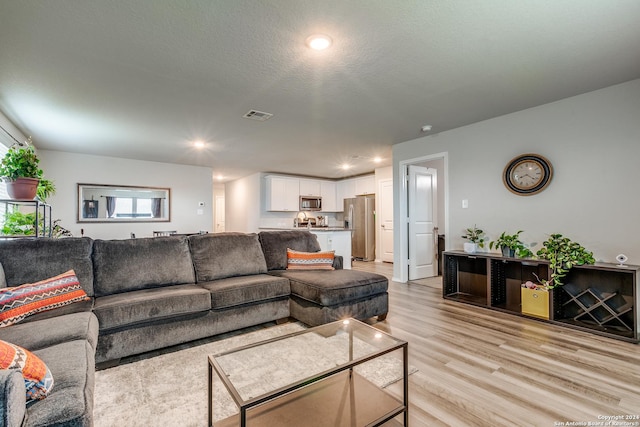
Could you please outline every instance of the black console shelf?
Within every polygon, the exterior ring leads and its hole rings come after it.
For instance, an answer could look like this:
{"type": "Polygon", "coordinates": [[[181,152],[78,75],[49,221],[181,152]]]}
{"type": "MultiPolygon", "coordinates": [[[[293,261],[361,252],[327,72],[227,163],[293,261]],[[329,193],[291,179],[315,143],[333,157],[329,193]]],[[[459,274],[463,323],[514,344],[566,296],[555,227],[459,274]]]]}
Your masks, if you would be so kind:
{"type": "Polygon", "coordinates": [[[636,343],[640,342],[640,320],[638,316],[640,301],[637,278],[640,267],[631,265],[626,266],[604,263],[574,267],[565,278],[565,285],[550,292],[548,320],[522,314],[521,284],[529,280],[537,282],[536,276],[542,279],[548,279],[550,275],[548,263],[543,260],[511,258],[491,253],[479,253],[471,254],[459,251],[448,251],[443,253],[443,298],[450,300],[472,304],[570,327],[617,339],[636,343]]]}

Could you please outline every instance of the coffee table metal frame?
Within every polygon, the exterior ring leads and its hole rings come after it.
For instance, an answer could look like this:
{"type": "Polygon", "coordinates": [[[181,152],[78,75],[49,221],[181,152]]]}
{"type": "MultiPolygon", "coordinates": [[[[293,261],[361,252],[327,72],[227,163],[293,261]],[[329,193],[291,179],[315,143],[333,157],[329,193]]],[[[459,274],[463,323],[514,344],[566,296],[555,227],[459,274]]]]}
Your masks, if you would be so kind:
{"type": "Polygon", "coordinates": [[[240,427],[246,427],[248,410],[262,404],[273,400],[334,375],[347,370],[353,372],[354,367],[372,360],[393,351],[402,350],[403,376],[403,400],[397,408],[379,419],[373,421],[367,425],[372,427],[381,425],[402,413],[404,414],[404,426],[408,426],[408,343],[355,319],[347,319],[326,324],[251,344],[208,356],[208,426],[213,427],[213,385],[214,373],[218,376],[239,409],[240,427]],[[316,374],[259,396],[244,400],[240,395],[216,359],[223,356],[270,343],[290,338],[294,336],[324,330],[330,330],[333,328],[347,330],[349,334],[349,362],[337,366],[333,368],[316,374]],[[353,360],[353,335],[354,329],[362,330],[364,328],[369,328],[392,339],[395,343],[362,357],[353,360]]]}

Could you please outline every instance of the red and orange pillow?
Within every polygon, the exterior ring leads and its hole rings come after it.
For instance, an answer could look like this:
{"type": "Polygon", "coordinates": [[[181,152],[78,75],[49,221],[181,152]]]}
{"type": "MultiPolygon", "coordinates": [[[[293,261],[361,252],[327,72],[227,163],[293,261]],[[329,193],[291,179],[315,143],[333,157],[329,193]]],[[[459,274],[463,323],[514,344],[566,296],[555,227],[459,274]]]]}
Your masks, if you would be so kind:
{"type": "Polygon", "coordinates": [[[289,248],[287,250],[287,270],[334,270],[333,263],[335,255],[335,251],[305,252],[296,251],[289,248]]]}
{"type": "Polygon", "coordinates": [[[73,270],[70,270],[60,275],[35,283],[0,289],[0,327],[10,326],[21,321],[27,317],[34,314],[71,304],[75,302],[89,300],[88,296],[81,286],[73,270]]]}
{"type": "Polygon", "coordinates": [[[14,369],[18,370],[22,373],[25,383],[27,401],[44,399],[54,386],[54,380],[50,370],[43,361],[31,352],[19,346],[0,340],[0,369],[14,369]]]}

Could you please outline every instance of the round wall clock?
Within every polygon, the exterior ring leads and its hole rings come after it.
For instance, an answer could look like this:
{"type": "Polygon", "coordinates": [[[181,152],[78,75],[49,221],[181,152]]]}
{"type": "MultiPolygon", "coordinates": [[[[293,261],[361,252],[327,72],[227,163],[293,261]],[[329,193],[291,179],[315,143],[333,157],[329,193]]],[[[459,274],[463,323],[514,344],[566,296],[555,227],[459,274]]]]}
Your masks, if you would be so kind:
{"type": "Polygon", "coordinates": [[[503,181],[506,187],[512,192],[516,194],[525,196],[539,193],[547,187],[551,180],[553,173],[552,165],[545,157],[535,154],[523,154],[512,159],[506,166],[503,173],[503,181]]]}

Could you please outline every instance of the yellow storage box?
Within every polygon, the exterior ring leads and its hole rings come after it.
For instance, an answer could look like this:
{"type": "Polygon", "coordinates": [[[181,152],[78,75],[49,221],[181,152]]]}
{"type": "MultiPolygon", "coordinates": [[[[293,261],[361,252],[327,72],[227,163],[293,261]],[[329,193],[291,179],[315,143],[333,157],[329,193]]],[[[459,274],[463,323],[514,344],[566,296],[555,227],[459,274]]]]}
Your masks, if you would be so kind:
{"type": "Polygon", "coordinates": [[[521,310],[523,314],[549,319],[549,291],[542,289],[531,289],[522,287],[521,290],[521,310]]]}

